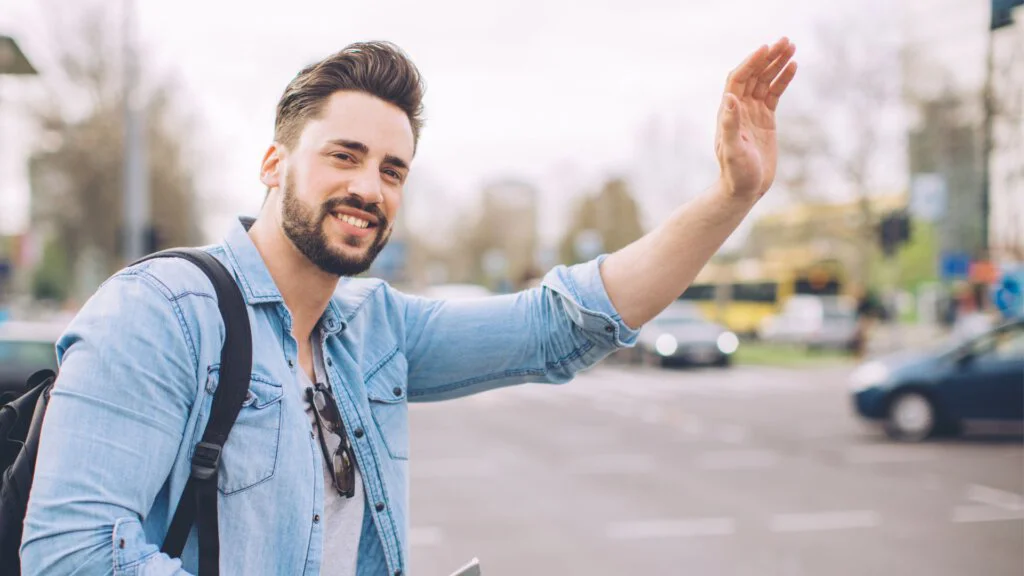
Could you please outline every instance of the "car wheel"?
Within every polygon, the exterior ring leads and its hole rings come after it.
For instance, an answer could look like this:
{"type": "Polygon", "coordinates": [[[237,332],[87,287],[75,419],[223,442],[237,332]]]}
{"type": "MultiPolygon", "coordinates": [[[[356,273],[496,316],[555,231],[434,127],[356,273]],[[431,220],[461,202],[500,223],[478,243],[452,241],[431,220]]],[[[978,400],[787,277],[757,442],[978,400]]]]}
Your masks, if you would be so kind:
{"type": "Polygon", "coordinates": [[[901,441],[914,442],[923,441],[932,435],[936,428],[936,410],[930,399],[918,392],[904,392],[895,397],[889,405],[888,416],[886,423],[886,431],[890,437],[901,441]]]}
{"type": "Polygon", "coordinates": [[[730,366],[732,362],[731,356],[727,355],[723,355],[714,363],[718,367],[725,368],[730,366]]]}

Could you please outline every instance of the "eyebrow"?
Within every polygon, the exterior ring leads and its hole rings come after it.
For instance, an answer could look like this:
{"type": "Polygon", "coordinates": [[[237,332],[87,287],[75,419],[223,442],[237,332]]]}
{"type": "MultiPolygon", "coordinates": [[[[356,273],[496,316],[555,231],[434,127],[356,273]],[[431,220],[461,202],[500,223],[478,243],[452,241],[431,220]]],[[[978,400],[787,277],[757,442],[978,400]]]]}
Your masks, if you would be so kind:
{"type": "MultiPolygon", "coordinates": [[[[342,147],[365,155],[369,153],[369,147],[361,142],[343,139],[334,139],[329,141],[330,144],[338,145],[342,147]]],[[[389,164],[398,168],[405,170],[409,169],[408,163],[399,157],[387,153],[384,158],[384,163],[389,164]]]]}

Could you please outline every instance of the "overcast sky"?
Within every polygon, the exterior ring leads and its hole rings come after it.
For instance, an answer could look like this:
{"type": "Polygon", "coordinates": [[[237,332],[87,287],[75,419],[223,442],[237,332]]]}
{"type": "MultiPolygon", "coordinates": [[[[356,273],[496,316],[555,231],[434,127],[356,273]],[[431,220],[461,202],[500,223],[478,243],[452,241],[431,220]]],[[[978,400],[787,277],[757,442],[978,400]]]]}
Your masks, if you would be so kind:
{"type": "MultiPolygon", "coordinates": [[[[801,71],[793,90],[800,101],[801,80],[817,63],[813,56],[813,24],[835,12],[836,5],[812,0],[728,0],[719,2],[571,0],[520,0],[516,2],[484,2],[464,0],[361,2],[299,0],[230,2],[183,0],[172,2],[137,1],[138,23],[145,50],[153,57],[160,74],[175,74],[200,118],[208,164],[203,176],[205,194],[216,194],[227,213],[255,213],[264,195],[257,178],[260,159],[271,138],[274,106],[284,86],[299,68],[355,40],[390,39],[409,52],[427,80],[427,123],[413,168],[424,194],[407,196],[408,209],[424,215],[440,203],[462,209],[471,205],[480,186],[488,180],[510,175],[535,181],[550,208],[542,217],[542,228],[550,235],[566,215],[567,197],[613,173],[640,174],[642,201],[649,217],[693,196],[714,177],[712,147],[715,115],[726,73],[751,50],[784,34],[796,41],[801,71]],[[677,133],[680,166],[666,183],[655,167],[637,169],[650,157],[638,143],[651,129],[677,133]]],[[[43,51],[34,34],[44,23],[43,7],[62,1],[0,0],[0,33],[14,34],[27,51],[43,51]]],[[[0,225],[14,226],[25,187],[9,157],[3,161],[0,205],[9,207],[0,225]]],[[[220,213],[206,227],[216,232],[228,214],[220,213]]],[[[5,141],[5,150],[19,146],[5,141]]]]}

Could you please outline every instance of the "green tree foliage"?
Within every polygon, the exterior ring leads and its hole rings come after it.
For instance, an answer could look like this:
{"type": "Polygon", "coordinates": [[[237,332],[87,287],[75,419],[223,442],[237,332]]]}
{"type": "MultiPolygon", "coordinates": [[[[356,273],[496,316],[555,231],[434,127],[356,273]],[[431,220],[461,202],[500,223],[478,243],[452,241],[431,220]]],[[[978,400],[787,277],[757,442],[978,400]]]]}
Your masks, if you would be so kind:
{"type": "Polygon", "coordinates": [[[578,204],[569,228],[561,243],[559,252],[562,261],[568,263],[580,263],[592,255],[577,253],[577,238],[585,231],[595,231],[601,239],[601,252],[610,253],[624,247],[642,236],[644,232],[640,220],[639,208],[626,182],[619,178],[612,178],[605,183],[598,194],[586,197],[578,204]]]}

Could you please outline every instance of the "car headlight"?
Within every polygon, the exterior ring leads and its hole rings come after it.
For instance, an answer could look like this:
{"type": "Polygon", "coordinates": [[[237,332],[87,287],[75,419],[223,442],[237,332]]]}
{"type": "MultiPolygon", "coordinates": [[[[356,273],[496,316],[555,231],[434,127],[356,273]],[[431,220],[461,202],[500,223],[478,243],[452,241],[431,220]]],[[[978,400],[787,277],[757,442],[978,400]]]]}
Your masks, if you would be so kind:
{"type": "Polygon", "coordinates": [[[662,356],[670,356],[674,354],[678,348],[678,342],[671,334],[662,334],[657,339],[655,343],[655,348],[658,354],[662,356]]]}
{"type": "Polygon", "coordinates": [[[738,349],[739,341],[737,335],[730,331],[726,331],[719,335],[717,339],[717,348],[724,354],[732,354],[738,349]]]}
{"type": "Polygon", "coordinates": [[[850,389],[856,392],[882,384],[890,377],[890,369],[883,363],[876,361],[872,361],[864,364],[854,370],[850,377],[850,389]]]}

